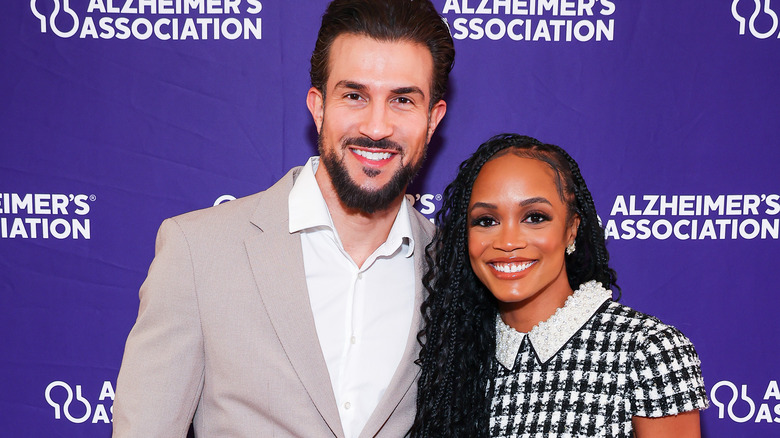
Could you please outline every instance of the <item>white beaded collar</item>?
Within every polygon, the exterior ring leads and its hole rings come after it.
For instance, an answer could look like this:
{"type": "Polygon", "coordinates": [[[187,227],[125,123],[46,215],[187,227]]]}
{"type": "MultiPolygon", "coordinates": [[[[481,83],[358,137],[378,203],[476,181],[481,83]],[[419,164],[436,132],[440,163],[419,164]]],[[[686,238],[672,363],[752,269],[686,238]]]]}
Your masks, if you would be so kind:
{"type": "MultiPolygon", "coordinates": [[[[557,309],[551,317],[533,327],[528,334],[529,340],[541,363],[545,363],[557,353],[572,336],[580,329],[601,306],[606,301],[612,298],[612,292],[604,288],[601,283],[593,280],[583,284],[571,295],[567,299],[563,307],[557,309]]],[[[504,323],[499,315],[496,315],[496,359],[505,367],[510,370],[514,367],[514,363],[523,339],[527,335],[517,331],[504,323]]]]}

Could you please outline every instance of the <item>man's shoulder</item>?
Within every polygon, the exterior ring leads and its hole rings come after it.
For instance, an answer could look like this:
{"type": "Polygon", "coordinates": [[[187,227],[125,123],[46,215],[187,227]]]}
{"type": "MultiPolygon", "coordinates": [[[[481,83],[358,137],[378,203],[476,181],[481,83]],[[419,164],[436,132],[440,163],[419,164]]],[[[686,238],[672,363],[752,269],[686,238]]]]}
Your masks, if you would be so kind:
{"type": "Polygon", "coordinates": [[[423,238],[423,249],[433,240],[433,234],[436,230],[432,222],[415,208],[413,207],[411,202],[407,202],[407,208],[409,211],[409,220],[412,227],[412,231],[415,235],[415,239],[419,238],[423,238]]]}
{"type": "Polygon", "coordinates": [[[413,206],[411,202],[407,203],[408,210],[410,213],[410,219],[413,229],[419,230],[428,242],[431,240],[435,231],[435,227],[432,221],[427,218],[415,208],[413,206]]]}
{"type": "Polygon", "coordinates": [[[222,230],[231,230],[238,226],[251,226],[252,219],[262,213],[287,217],[287,197],[292,186],[294,179],[300,168],[296,167],[292,169],[284,176],[267,189],[256,193],[210,207],[192,211],[175,216],[168,220],[176,223],[184,230],[194,231],[215,232],[222,230]]]}

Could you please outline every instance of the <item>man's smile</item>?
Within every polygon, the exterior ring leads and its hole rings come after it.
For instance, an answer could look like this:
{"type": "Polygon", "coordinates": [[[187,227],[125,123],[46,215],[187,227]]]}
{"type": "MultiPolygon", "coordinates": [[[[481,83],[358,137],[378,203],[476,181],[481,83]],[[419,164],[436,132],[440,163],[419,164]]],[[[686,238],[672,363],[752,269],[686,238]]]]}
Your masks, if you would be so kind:
{"type": "Polygon", "coordinates": [[[400,153],[394,150],[386,149],[370,148],[350,146],[349,149],[356,159],[364,165],[371,167],[381,167],[388,163],[400,153]]]}

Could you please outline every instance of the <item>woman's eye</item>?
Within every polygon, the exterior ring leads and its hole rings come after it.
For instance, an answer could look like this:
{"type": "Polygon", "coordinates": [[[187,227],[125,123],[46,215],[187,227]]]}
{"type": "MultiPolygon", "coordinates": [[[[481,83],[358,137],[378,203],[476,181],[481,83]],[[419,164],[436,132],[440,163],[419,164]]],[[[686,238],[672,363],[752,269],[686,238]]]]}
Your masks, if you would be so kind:
{"type": "Polygon", "coordinates": [[[525,221],[534,224],[544,222],[550,220],[549,216],[545,214],[538,212],[533,212],[535,213],[531,213],[527,216],[525,221]]]}
{"type": "Polygon", "coordinates": [[[473,219],[471,225],[477,227],[489,227],[497,224],[497,222],[494,218],[487,216],[484,216],[473,219]]]}

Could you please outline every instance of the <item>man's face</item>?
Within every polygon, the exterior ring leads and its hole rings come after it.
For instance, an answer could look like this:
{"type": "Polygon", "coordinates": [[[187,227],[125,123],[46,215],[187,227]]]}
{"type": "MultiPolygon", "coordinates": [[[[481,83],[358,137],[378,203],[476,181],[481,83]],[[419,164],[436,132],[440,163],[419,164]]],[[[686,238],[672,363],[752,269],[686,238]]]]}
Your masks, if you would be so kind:
{"type": "Polygon", "coordinates": [[[369,214],[387,207],[402,194],[422,163],[428,143],[436,127],[446,111],[445,101],[438,101],[429,111],[433,61],[430,52],[424,45],[407,41],[383,42],[364,36],[344,33],[335,39],[330,50],[329,73],[324,96],[315,87],[308,90],[307,103],[318,129],[320,155],[330,181],[339,197],[346,206],[369,214]]]}

